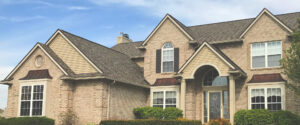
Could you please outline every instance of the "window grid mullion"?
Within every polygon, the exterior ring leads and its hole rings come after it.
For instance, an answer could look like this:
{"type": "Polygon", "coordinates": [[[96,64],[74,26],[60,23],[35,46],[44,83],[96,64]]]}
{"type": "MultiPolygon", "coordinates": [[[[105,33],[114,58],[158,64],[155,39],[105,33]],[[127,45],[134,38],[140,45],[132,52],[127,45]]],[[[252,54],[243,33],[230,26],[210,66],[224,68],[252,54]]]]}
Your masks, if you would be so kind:
{"type": "Polygon", "coordinates": [[[263,43],[265,44],[265,67],[268,67],[268,46],[267,42],[263,43]]]}
{"type": "Polygon", "coordinates": [[[31,93],[30,91],[31,95],[30,104],[30,108],[29,113],[30,111],[30,116],[32,116],[32,112],[33,104],[33,95],[34,85],[31,85],[31,93]]]}
{"type": "Polygon", "coordinates": [[[268,109],[267,104],[267,88],[264,88],[265,92],[264,90],[265,96],[264,94],[265,98],[264,97],[265,100],[265,109],[269,110],[268,109]]]}

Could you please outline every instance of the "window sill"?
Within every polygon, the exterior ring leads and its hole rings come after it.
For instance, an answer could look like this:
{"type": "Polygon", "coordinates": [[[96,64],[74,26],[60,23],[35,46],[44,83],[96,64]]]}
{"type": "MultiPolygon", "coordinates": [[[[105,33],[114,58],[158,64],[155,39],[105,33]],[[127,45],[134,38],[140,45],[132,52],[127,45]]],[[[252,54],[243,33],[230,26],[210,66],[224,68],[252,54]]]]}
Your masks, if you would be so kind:
{"type": "Polygon", "coordinates": [[[163,73],[159,73],[157,74],[166,75],[172,75],[177,73],[175,72],[165,72],[163,73]]]}
{"type": "Polygon", "coordinates": [[[252,68],[249,70],[254,71],[267,70],[271,70],[282,69],[282,67],[280,66],[278,67],[272,67],[258,68],[252,68]]]}

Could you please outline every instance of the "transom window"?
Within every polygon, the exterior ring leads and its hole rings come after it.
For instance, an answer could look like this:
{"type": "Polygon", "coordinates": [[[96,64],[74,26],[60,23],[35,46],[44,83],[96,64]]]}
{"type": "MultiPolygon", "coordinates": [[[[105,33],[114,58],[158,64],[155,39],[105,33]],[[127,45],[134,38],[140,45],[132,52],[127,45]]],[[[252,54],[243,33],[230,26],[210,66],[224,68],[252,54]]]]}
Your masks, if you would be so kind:
{"type": "Polygon", "coordinates": [[[251,90],[251,99],[250,101],[251,109],[267,109],[271,111],[274,111],[281,110],[283,106],[282,93],[282,89],[280,88],[254,88],[252,89],[251,90]]]}
{"type": "Polygon", "coordinates": [[[174,48],[172,44],[173,43],[168,42],[166,43],[165,43],[162,49],[162,72],[174,72],[174,48]]]}
{"type": "Polygon", "coordinates": [[[157,92],[153,92],[153,97],[152,106],[155,107],[167,108],[168,107],[176,107],[177,105],[177,92],[175,91],[155,91],[157,92]]]}
{"type": "Polygon", "coordinates": [[[209,68],[211,69],[207,69],[209,70],[205,72],[203,76],[203,80],[204,86],[212,86],[213,81],[218,75],[219,77],[218,71],[214,68],[209,68]]]}
{"type": "Polygon", "coordinates": [[[20,106],[20,116],[41,116],[43,115],[43,111],[44,93],[44,85],[23,85],[25,86],[21,86],[21,90],[20,97],[21,95],[20,106]]]}
{"type": "Polygon", "coordinates": [[[253,68],[263,68],[272,67],[276,67],[280,66],[280,61],[282,54],[282,46],[281,41],[274,41],[272,42],[254,43],[251,46],[252,69],[253,68]]]}

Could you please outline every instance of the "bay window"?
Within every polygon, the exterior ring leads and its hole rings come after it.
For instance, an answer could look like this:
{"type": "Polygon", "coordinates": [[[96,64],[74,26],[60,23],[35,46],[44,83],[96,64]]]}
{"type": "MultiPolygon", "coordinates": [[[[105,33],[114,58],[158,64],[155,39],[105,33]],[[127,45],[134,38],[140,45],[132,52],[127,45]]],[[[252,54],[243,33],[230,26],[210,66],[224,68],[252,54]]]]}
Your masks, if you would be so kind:
{"type": "Polygon", "coordinates": [[[21,85],[20,92],[20,105],[19,116],[41,116],[43,115],[44,91],[44,85],[40,84],[37,84],[33,85],[21,85]]]}
{"type": "Polygon", "coordinates": [[[250,101],[249,109],[267,109],[271,111],[283,110],[283,102],[284,104],[283,97],[283,87],[279,87],[279,86],[277,87],[259,87],[251,88],[250,86],[250,91],[249,95],[250,99],[249,101],[250,101]]]}
{"type": "Polygon", "coordinates": [[[159,91],[153,91],[152,94],[152,107],[160,107],[164,109],[164,108],[171,107],[177,107],[178,100],[177,95],[178,94],[177,91],[173,91],[171,90],[169,91],[163,90],[159,91]]]}
{"type": "Polygon", "coordinates": [[[255,43],[251,44],[251,52],[252,68],[261,68],[276,67],[280,66],[280,61],[282,54],[282,45],[281,41],[271,41],[273,42],[269,42],[255,43]]]}

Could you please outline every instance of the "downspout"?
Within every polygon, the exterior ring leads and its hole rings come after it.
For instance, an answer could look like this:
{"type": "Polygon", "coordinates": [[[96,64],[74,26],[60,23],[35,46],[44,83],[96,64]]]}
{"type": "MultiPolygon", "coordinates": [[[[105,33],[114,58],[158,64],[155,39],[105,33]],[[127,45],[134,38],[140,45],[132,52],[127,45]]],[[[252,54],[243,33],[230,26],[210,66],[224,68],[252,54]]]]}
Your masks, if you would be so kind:
{"type": "Polygon", "coordinates": [[[107,108],[107,121],[109,119],[110,113],[110,101],[111,89],[111,85],[114,85],[116,82],[114,79],[111,84],[108,85],[108,96],[107,101],[108,99],[107,108]]]}

